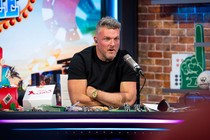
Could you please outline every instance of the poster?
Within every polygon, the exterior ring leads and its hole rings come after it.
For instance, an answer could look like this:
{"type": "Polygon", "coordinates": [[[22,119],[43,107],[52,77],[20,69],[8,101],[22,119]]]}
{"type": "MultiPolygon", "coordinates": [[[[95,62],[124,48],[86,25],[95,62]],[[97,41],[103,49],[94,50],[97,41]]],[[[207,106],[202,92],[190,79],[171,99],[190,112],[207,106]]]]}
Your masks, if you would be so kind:
{"type": "Polygon", "coordinates": [[[0,8],[3,8],[5,13],[0,13],[0,45],[3,49],[3,57],[5,61],[5,65],[8,66],[14,67],[16,72],[19,74],[24,86],[30,85],[31,81],[31,73],[41,73],[47,71],[57,70],[62,68],[62,65],[56,63],[58,62],[56,61],[70,58],[77,52],[89,46],[94,44],[93,38],[95,31],[95,27],[101,16],[101,0],[0,0],[0,8]],[[12,10],[19,8],[19,15],[12,18],[8,16],[9,7],[14,9],[12,10]],[[10,7],[12,2],[13,7],[10,7]],[[4,14],[7,16],[2,16],[4,14]]]}

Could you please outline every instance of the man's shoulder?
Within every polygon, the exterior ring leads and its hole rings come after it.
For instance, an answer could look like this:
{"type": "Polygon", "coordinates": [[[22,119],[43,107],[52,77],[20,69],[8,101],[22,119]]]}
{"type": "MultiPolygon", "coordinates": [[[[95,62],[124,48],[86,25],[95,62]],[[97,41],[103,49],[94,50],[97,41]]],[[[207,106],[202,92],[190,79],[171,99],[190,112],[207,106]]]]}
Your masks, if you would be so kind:
{"type": "Polygon", "coordinates": [[[91,54],[93,50],[95,47],[96,46],[92,46],[88,47],[79,52],[81,54],[91,54]]]}
{"type": "Polygon", "coordinates": [[[127,50],[119,50],[119,57],[122,58],[125,56],[123,55],[129,54],[127,50]]]}
{"type": "Polygon", "coordinates": [[[95,46],[91,46],[89,47],[88,47],[75,54],[76,56],[87,57],[91,55],[93,51],[94,47],[95,46]]]}
{"type": "Polygon", "coordinates": [[[128,51],[126,50],[121,50],[120,48],[119,52],[123,55],[128,54],[128,51]]]}

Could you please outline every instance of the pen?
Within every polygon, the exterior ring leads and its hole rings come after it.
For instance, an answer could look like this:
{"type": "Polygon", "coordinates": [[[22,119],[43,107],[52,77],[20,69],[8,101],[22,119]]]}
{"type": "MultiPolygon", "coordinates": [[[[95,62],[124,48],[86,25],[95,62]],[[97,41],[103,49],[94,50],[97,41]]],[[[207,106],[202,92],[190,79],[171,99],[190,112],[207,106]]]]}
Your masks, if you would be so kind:
{"type": "Polygon", "coordinates": [[[77,101],[76,103],[71,106],[72,107],[73,107],[77,106],[80,102],[81,101],[77,101]]]}

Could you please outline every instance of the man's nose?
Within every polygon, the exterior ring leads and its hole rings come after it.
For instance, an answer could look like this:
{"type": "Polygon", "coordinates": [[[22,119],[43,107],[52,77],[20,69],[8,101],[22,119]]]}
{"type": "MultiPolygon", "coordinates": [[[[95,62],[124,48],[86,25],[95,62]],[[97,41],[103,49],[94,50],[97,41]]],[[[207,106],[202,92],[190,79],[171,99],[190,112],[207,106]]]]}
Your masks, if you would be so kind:
{"type": "Polygon", "coordinates": [[[111,45],[115,45],[115,43],[116,43],[114,39],[111,39],[110,42],[111,45]]]}

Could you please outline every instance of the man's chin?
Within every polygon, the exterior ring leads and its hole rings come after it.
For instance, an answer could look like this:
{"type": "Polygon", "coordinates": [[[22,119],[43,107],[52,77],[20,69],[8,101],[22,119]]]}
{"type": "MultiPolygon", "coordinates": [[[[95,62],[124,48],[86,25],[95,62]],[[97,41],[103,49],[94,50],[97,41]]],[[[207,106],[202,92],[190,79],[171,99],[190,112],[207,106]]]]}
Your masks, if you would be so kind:
{"type": "Polygon", "coordinates": [[[113,61],[115,57],[116,56],[111,56],[113,57],[107,57],[106,62],[113,61]]]}

